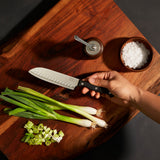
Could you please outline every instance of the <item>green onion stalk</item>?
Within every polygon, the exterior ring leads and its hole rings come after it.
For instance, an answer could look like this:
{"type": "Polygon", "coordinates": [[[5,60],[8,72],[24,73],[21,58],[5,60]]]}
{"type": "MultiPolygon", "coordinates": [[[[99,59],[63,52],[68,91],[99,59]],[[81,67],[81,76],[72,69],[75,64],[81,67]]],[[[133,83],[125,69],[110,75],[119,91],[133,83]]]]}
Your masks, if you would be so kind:
{"type": "MultiPolygon", "coordinates": [[[[45,102],[46,105],[54,110],[62,110],[67,109],[63,107],[63,102],[62,104],[61,102],[62,105],[61,105],[56,104],[55,106],[53,102],[51,102],[51,104],[49,104],[50,102],[49,101],[44,99],[34,95],[37,95],[38,92],[35,92],[32,96],[31,92],[33,93],[34,90],[32,90],[29,88],[19,86],[18,88],[22,91],[20,92],[16,92],[7,88],[6,87],[5,92],[2,92],[2,95],[12,95],[10,94],[22,96],[27,98],[34,99],[36,100],[45,102]],[[30,94],[23,92],[22,93],[23,89],[27,89],[30,90],[30,94]]],[[[85,106],[71,105],[69,106],[71,106],[78,109],[86,112],[92,115],[99,115],[99,112],[101,112],[101,108],[100,110],[98,110],[92,107],[87,106],[83,107],[85,106]]],[[[57,101],[53,99],[55,102],[57,101]]]]}
{"type": "Polygon", "coordinates": [[[40,119],[51,119],[63,121],[75,124],[86,127],[90,127],[96,125],[100,126],[101,127],[107,127],[107,123],[103,120],[93,116],[92,114],[96,114],[97,111],[94,108],[67,104],[57,101],[47,96],[29,88],[18,86],[18,90],[16,91],[11,90],[7,88],[5,91],[1,93],[0,98],[19,107],[19,108],[14,109],[12,110],[8,110],[8,114],[11,115],[27,118],[40,119]],[[83,116],[88,119],[83,119],[75,118],[59,114],[54,110],[61,110],[59,109],[64,109],[72,111],[79,114],[83,116]]]}
{"type": "Polygon", "coordinates": [[[84,119],[80,119],[67,116],[61,115],[52,110],[52,113],[43,109],[35,104],[31,102],[30,104],[26,105],[25,105],[29,100],[24,99],[24,97],[20,97],[12,96],[11,97],[19,100],[17,101],[16,100],[0,95],[0,98],[8,102],[20,107],[21,108],[16,108],[12,110],[8,110],[7,114],[8,113],[10,115],[14,115],[14,116],[27,118],[34,119],[48,119],[59,120],[75,124],[85,127],[90,127],[92,126],[92,122],[90,120],[84,119]],[[23,103],[19,102],[17,102],[22,99],[23,103]]]}

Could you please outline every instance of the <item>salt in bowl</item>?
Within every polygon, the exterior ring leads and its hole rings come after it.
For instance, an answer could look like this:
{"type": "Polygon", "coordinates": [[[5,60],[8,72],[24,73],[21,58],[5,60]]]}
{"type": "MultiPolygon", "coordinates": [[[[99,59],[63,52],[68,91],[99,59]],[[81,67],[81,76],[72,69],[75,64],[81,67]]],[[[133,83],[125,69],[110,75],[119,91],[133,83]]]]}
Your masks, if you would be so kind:
{"type": "Polygon", "coordinates": [[[129,38],[122,46],[120,52],[120,58],[122,63],[125,67],[126,68],[131,71],[143,71],[147,69],[151,64],[153,57],[153,52],[151,47],[149,43],[144,38],[138,37],[132,37],[134,38],[129,38]]]}

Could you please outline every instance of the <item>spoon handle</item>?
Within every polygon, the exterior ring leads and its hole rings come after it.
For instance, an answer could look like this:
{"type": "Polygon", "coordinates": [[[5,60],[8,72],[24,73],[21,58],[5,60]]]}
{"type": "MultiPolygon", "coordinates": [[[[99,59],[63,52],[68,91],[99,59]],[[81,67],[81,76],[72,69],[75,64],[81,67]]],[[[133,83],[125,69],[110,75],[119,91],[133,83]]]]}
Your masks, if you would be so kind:
{"type": "Polygon", "coordinates": [[[82,39],[80,38],[76,35],[74,37],[75,40],[87,46],[91,49],[92,47],[92,45],[91,45],[82,39]]]}

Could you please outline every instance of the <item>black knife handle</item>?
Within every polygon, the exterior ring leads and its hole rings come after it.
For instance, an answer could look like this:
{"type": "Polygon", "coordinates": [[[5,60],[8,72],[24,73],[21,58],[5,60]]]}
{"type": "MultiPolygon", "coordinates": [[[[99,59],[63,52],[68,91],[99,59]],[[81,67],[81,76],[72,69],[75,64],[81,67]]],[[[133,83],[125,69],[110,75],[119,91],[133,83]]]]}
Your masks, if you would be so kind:
{"type": "Polygon", "coordinates": [[[80,86],[87,87],[87,88],[95,91],[101,93],[107,94],[111,97],[115,96],[106,88],[93,85],[86,81],[79,80],[79,82],[78,86],[80,86]]]}

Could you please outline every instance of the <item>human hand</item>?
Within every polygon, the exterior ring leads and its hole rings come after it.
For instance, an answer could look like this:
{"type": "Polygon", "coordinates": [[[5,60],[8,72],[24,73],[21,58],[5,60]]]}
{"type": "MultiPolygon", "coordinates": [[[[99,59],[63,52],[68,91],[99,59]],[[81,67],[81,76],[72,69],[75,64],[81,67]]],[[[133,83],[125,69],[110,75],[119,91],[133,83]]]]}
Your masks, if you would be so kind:
{"type": "MultiPolygon", "coordinates": [[[[91,84],[102,87],[106,88],[115,96],[110,99],[114,102],[123,105],[125,105],[136,100],[138,97],[139,91],[138,93],[138,88],[132,84],[119,73],[115,71],[109,71],[107,72],[102,72],[96,73],[86,78],[91,84]]],[[[98,99],[101,96],[99,92],[91,91],[90,92],[91,96],[92,96],[98,99]]],[[[84,87],[82,90],[82,93],[85,94],[90,91],[89,90],[89,89],[84,87]]],[[[106,94],[105,96],[108,98],[108,97],[106,94]]],[[[103,96],[104,98],[104,95],[103,96]]]]}

